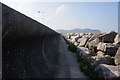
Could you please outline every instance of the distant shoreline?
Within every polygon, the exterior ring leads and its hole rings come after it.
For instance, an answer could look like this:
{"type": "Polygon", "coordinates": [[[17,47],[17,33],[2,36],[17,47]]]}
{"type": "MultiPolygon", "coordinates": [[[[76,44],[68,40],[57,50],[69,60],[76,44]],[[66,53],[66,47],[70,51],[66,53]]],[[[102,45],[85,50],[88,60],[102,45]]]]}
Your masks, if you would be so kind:
{"type": "Polygon", "coordinates": [[[97,29],[85,29],[75,28],[77,29],[65,30],[61,29],[55,30],[56,32],[61,33],[101,33],[101,31],[97,29]]]}

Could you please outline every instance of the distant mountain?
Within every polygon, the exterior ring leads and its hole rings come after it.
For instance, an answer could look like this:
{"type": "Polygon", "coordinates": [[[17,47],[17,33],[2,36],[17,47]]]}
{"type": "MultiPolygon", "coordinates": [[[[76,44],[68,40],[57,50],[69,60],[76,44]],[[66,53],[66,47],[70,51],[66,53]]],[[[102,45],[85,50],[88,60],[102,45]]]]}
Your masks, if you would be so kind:
{"type": "Polygon", "coordinates": [[[60,29],[56,30],[56,32],[61,33],[101,33],[101,31],[96,29],[83,29],[75,28],[77,29],[68,30],[64,30],[60,29]]]}

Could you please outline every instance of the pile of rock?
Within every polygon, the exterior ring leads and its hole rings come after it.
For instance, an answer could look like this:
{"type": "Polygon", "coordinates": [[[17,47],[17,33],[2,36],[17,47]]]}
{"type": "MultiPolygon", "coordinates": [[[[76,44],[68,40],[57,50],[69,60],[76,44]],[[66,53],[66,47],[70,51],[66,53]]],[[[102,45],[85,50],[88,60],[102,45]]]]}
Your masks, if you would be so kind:
{"type": "MultiPolygon", "coordinates": [[[[113,31],[112,31],[108,33],[72,33],[62,34],[67,40],[77,46],[78,50],[80,51],[80,55],[82,55],[82,56],[87,58],[91,63],[94,67],[95,66],[97,71],[99,71],[99,69],[103,70],[99,72],[103,74],[102,78],[103,77],[106,78],[110,78],[112,73],[113,76],[113,74],[112,70],[110,67],[111,71],[111,74],[110,71],[108,68],[109,65],[109,67],[111,66],[116,68],[117,70],[120,63],[120,34],[117,33],[113,31]],[[103,68],[104,67],[108,69],[108,71],[103,68]],[[107,73],[107,76],[105,76],[106,74],[104,73],[107,73]],[[107,68],[106,66],[107,64],[107,68]]],[[[120,76],[116,73],[114,73],[114,76],[120,76]]]]}

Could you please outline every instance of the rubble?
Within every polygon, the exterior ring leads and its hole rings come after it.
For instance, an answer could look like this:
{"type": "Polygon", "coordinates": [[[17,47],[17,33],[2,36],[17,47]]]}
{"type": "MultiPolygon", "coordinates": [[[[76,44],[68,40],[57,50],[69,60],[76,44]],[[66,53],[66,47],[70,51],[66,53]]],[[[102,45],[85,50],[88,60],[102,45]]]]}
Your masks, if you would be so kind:
{"type": "Polygon", "coordinates": [[[115,63],[116,65],[120,65],[120,46],[115,56],[115,63]]]}
{"type": "MultiPolygon", "coordinates": [[[[79,55],[82,56],[86,57],[90,62],[92,65],[96,67],[96,71],[97,70],[101,69],[103,70],[98,72],[102,75],[103,78],[109,78],[113,76],[115,74],[113,73],[107,73],[110,71],[108,71],[104,68],[107,68],[111,70],[114,68],[113,67],[117,70],[116,66],[120,65],[120,35],[117,33],[113,31],[112,31],[108,33],[68,33],[63,35],[65,38],[76,45],[79,51],[80,51],[79,55]],[[99,69],[98,68],[99,66],[99,69]],[[112,66],[112,69],[111,68],[112,66]],[[106,75],[107,74],[107,77],[106,75]]],[[[117,76],[118,78],[118,75],[117,76]]]]}

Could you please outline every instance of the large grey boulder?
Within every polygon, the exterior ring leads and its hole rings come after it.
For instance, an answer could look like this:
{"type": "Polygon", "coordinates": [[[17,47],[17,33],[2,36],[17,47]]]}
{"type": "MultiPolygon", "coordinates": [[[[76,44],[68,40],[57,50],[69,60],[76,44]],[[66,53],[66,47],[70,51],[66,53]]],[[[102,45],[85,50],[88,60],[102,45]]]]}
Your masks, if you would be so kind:
{"type": "Polygon", "coordinates": [[[106,56],[102,57],[99,59],[100,63],[108,64],[109,65],[113,65],[114,63],[114,61],[112,57],[108,55],[104,55],[106,56]]]}
{"type": "Polygon", "coordinates": [[[70,35],[66,35],[65,37],[66,39],[70,39],[70,35]]]}
{"type": "Polygon", "coordinates": [[[81,38],[81,40],[80,38],[78,42],[80,42],[79,46],[82,47],[84,47],[86,44],[88,40],[88,38],[81,38]]]}
{"type": "Polygon", "coordinates": [[[98,51],[97,54],[99,56],[103,56],[107,53],[100,51],[98,51]]]}
{"type": "Polygon", "coordinates": [[[116,44],[120,44],[120,34],[117,34],[114,40],[115,45],[116,44]]]}
{"type": "Polygon", "coordinates": [[[110,65],[114,64],[114,60],[111,56],[107,55],[103,56],[98,56],[98,55],[95,57],[96,61],[94,64],[94,65],[99,64],[101,63],[110,65]]]}
{"type": "Polygon", "coordinates": [[[81,33],[79,34],[81,37],[85,35],[85,33],[81,33]]]}
{"type": "Polygon", "coordinates": [[[116,54],[115,55],[115,63],[116,65],[120,65],[120,46],[119,49],[118,49],[116,54]]]}
{"type": "Polygon", "coordinates": [[[88,35],[84,35],[84,36],[81,37],[83,38],[88,38],[92,37],[88,35]]]}
{"type": "Polygon", "coordinates": [[[118,47],[119,46],[111,43],[106,43],[100,42],[97,48],[97,50],[99,50],[105,52],[110,55],[115,55],[117,51],[118,47]]]}
{"type": "Polygon", "coordinates": [[[88,33],[89,36],[92,36],[94,34],[92,33],[88,33]]]}
{"type": "Polygon", "coordinates": [[[74,45],[77,46],[80,44],[78,42],[74,42],[74,45]]]}
{"type": "Polygon", "coordinates": [[[89,57],[97,55],[92,51],[87,48],[83,47],[78,47],[78,49],[80,52],[80,56],[89,57]]]}
{"type": "Polygon", "coordinates": [[[67,33],[71,36],[76,36],[75,33],[67,33]]]}
{"type": "Polygon", "coordinates": [[[97,52],[97,47],[99,43],[99,39],[97,38],[91,41],[87,44],[89,49],[95,52],[97,52]]]}
{"type": "Polygon", "coordinates": [[[90,61],[91,64],[95,62],[96,61],[95,56],[91,56],[89,57],[86,58],[90,61]]]}
{"type": "Polygon", "coordinates": [[[69,34],[62,34],[62,37],[63,35],[66,39],[70,39],[71,35],[69,34]]]}
{"type": "Polygon", "coordinates": [[[85,46],[87,49],[88,47],[88,45],[91,41],[96,39],[96,37],[91,36],[88,40],[85,46]]]}
{"type": "Polygon", "coordinates": [[[97,38],[106,33],[94,33],[92,37],[96,37],[97,38]]]}
{"type": "Polygon", "coordinates": [[[113,31],[109,32],[111,33],[107,33],[105,34],[100,36],[99,38],[100,42],[110,43],[114,43],[114,38],[116,37],[117,33],[113,31]]]}
{"type": "Polygon", "coordinates": [[[101,79],[105,78],[104,79],[106,80],[107,78],[108,80],[111,79],[112,80],[112,79],[116,80],[113,78],[118,77],[119,77],[119,75],[118,66],[110,65],[104,64],[100,64],[99,66],[95,68],[95,71],[97,71],[101,79]]]}
{"type": "Polygon", "coordinates": [[[82,40],[82,38],[79,38],[77,41],[79,44],[82,40]]]}
{"type": "Polygon", "coordinates": [[[105,46],[103,42],[100,42],[97,47],[97,51],[98,50],[104,51],[105,46]]]}
{"type": "Polygon", "coordinates": [[[75,33],[75,35],[79,35],[79,33],[75,33]]]}
{"type": "Polygon", "coordinates": [[[75,36],[71,36],[71,40],[76,41],[81,37],[78,35],[75,36]]]}
{"type": "Polygon", "coordinates": [[[70,39],[71,44],[72,43],[75,43],[76,42],[75,39],[70,39]]]}

